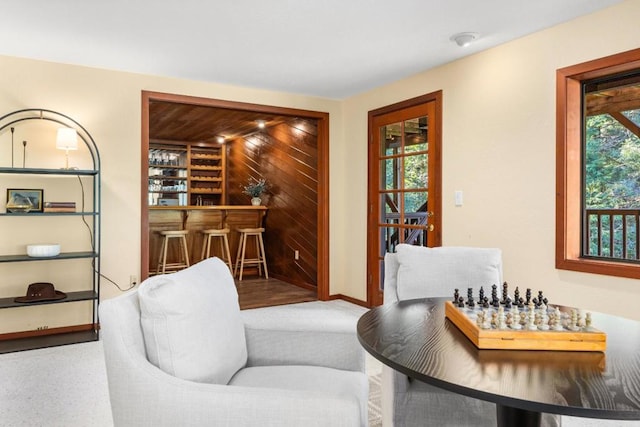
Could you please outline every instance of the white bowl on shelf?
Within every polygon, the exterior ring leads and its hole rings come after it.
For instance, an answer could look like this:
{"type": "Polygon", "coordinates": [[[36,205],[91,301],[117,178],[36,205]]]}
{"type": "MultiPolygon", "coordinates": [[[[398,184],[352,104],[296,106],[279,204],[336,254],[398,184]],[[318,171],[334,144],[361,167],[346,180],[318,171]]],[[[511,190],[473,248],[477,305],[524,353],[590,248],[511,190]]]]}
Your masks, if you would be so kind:
{"type": "Polygon", "coordinates": [[[54,257],[60,254],[60,244],[35,244],[33,245],[27,245],[27,255],[31,257],[54,257]]]}

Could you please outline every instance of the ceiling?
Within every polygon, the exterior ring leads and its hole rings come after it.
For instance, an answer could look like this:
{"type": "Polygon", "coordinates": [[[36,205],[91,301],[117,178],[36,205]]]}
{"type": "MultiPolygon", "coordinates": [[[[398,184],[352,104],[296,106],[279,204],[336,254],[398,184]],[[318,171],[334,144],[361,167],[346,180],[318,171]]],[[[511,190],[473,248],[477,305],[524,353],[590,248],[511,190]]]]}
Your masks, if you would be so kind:
{"type": "Polygon", "coordinates": [[[619,0],[319,0],[191,0],[169,1],[147,0],[30,0],[2,0],[3,21],[0,27],[0,54],[124,71],[205,81],[337,99],[342,99],[391,82],[623,1],[619,0]],[[466,48],[459,47],[449,39],[455,32],[479,32],[480,38],[466,48]]]}
{"type": "Polygon", "coordinates": [[[221,137],[228,142],[240,137],[249,135],[259,131],[258,120],[263,121],[266,128],[292,119],[290,117],[268,113],[191,104],[162,101],[151,101],[149,105],[149,138],[156,144],[165,141],[192,142],[201,142],[212,143],[217,142],[217,138],[221,137]]]}

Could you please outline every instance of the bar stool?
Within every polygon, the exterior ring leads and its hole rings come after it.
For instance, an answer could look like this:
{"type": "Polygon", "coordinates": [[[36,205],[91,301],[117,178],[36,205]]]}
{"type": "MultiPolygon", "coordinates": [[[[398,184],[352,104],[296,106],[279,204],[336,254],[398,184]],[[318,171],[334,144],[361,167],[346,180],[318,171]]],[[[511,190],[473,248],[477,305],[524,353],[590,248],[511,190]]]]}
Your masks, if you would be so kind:
{"type": "Polygon", "coordinates": [[[189,257],[186,237],[188,233],[188,230],[170,230],[166,231],[161,231],[159,235],[163,236],[157,267],[156,274],[165,274],[166,270],[178,270],[189,267],[189,257]],[[181,246],[183,258],[183,262],[179,262],[167,264],[166,260],[167,258],[168,248],[170,239],[179,239],[181,246]]]}
{"type": "Polygon", "coordinates": [[[204,238],[201,257],[203,259],[210,257],[211,242],[213,238],[218,238],[220,243],[221,253],[221,259],[227,263],[232,274],[234,273],[234,270],[231,258],[228,237],[230,231],[228,227],[221,229],[206,229],[201,231],[205,236],[204,238]]]}
{"type": "Polygon", "coordinates": [[[268,273],[262,233],[266,230],[263,228],[241,228],[237,230],[240,234],[238,249],[236,260],[234,276],[239,274],[239,281],[241,281],[245,265],[257,265],[259,275],[262,275],[262,268],[264,268],[264,274],[266,279],[268,279],[268,273]],[[256,258],[245,259],[245,256],[247,244],[247,238],[251,236],[255,238],[256,244],[256,258]]]}

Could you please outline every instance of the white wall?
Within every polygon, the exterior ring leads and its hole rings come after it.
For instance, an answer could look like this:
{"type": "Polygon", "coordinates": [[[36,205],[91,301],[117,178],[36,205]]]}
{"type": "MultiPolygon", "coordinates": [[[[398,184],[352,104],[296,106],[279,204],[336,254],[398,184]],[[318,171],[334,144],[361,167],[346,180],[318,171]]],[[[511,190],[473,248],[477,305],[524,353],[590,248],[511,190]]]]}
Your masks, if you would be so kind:
{"type": "MultiPolygon", "coordinates": [[[[146,90],[326,112],[330,114],[330,141],[340,141],[341,118],[340,103],[336,101],[239,87],[134,74],[0,56],[0,116],[22,108],[46,108],[66,114],[82,124],[91,134],[98,145],[102,162],[102,272],[123,287],[128,286],[130,274],[140,276],[140,188],[141,91],[146,90]]],[[[54,306],[0,311],[0,333],[35,328],[42,325],[53,327],[71,323],[70,317],[77,316],[79,323],[90,323],[83,315],[88,308],[76,303],[54,306]]],[[[0,298],[25,294],[27,283],[37,281],[51,281],[64,290],[66,285],[60,266],[53,263],[37,262],[33,263],[0,264],[0,273],[3,277],[0,286],[0,298]]],[[[33,219],[4,217],[0,222],[0,253],[24,253],[24,237],[27,229],[29,240],[39,239],[33,219]]],[[[11,166],[10,131],[0,135],[0,166],[11,166]]],[[[38,146],[62,166],[64,161],[64,153],[55,149],[55,132],[51,132],[51,141],[38,146]]],[[[110,298],[120,293],[111,283],[102,280],[102,298],[110,298]]],[[[0,177],[0,192],[12,185],[6,175],[0,177]]],[[[81,230],[77,238],[85,243],[87,235],[81,230]]],[[[334,153],[330,153],[330,162],[339,162],[334,153]]],[[[0,196],[0,210],[4,211],[4,196],[0,196]]],[[[332,206],[340,206],[333,196],[330,201],[332,206]]],[[[40,188],[36,182],[27,188],[40,188]]],[[[16,128],[16,147],[20,137],[16,128]]],[[[74,265],[64,265],[61,269],[69,269],[74,265]]],[[[71,152],[72,164],[76,152],[71,152]]],[[[28,166],[41,166],[30,163],[28,156],[28,166]]],[[[70,236],[70,245],[75,243],[70,236]]]]}
{"type": "Polygon", "coordinates": [[[345,286],[340,292],[365,298],[366,225],[362,222],[348,222],[354,216],[364,218],[366,205],[367,111],[437,90],[443,90],[443,244],[498,247],[503,250],[505,279],[512,286],[542,290],[555,302],[624,315],[639,319],[640,280],[634,280],[556,270],[554,266],[555,252],[555,71],[559,68],[640,47],[640,26],[636,24],[640,13],[640,2],[631,0],[608,9],[546,30],[348,99],[343,104],[344,144],[331,147],[346,159],[341,170],[332,170],[333,178],[342,173],[350,186],[334,197],[341,199],[341,209],[351,214],[339,217],[342,221],[332,224],[334,233],[347,230],[349,238],[332,247],[335,259],[344,260],[341,265],[333,265],[342,281],[337,286],[345,286]],[[464,207],[453,207],[454,190],[464,190],[464,207]]]}

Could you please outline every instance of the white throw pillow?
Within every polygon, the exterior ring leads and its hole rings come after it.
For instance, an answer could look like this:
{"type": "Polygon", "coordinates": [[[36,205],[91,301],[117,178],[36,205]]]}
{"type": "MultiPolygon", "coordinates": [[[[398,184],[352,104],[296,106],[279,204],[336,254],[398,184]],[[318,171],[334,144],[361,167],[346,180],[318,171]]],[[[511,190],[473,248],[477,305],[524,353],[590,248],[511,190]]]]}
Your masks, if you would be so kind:
{"type": "Polygon", "coordinates": [[[138,290],[141,313],[141,321],[147,355],[150,362],[170,375],[187,380],[206,383],[227,384],[233,375],[247,363],[247,353],[243,322],[240,316],[237,290],[228,268],[219,258],[209,258],[184,270],[171,274],[154,276],[144,281],[138,290]]]}
{"type": "Polygon", "coordinates": [[[502,271],[501,250],[493,248],[452,247],[438,247],[432,248],[401,244],[396,247],[399,265],[397,279],[397,292],[399,300],[429,297],[448,297],[453,296],[455,287],[459,289],[461,295],[466,296],[466,288],[473,287],[476,293],[480,286],[484,287],[486,295],[490,295],[491,286],[495,284],[501,289],[502,271]]]}

